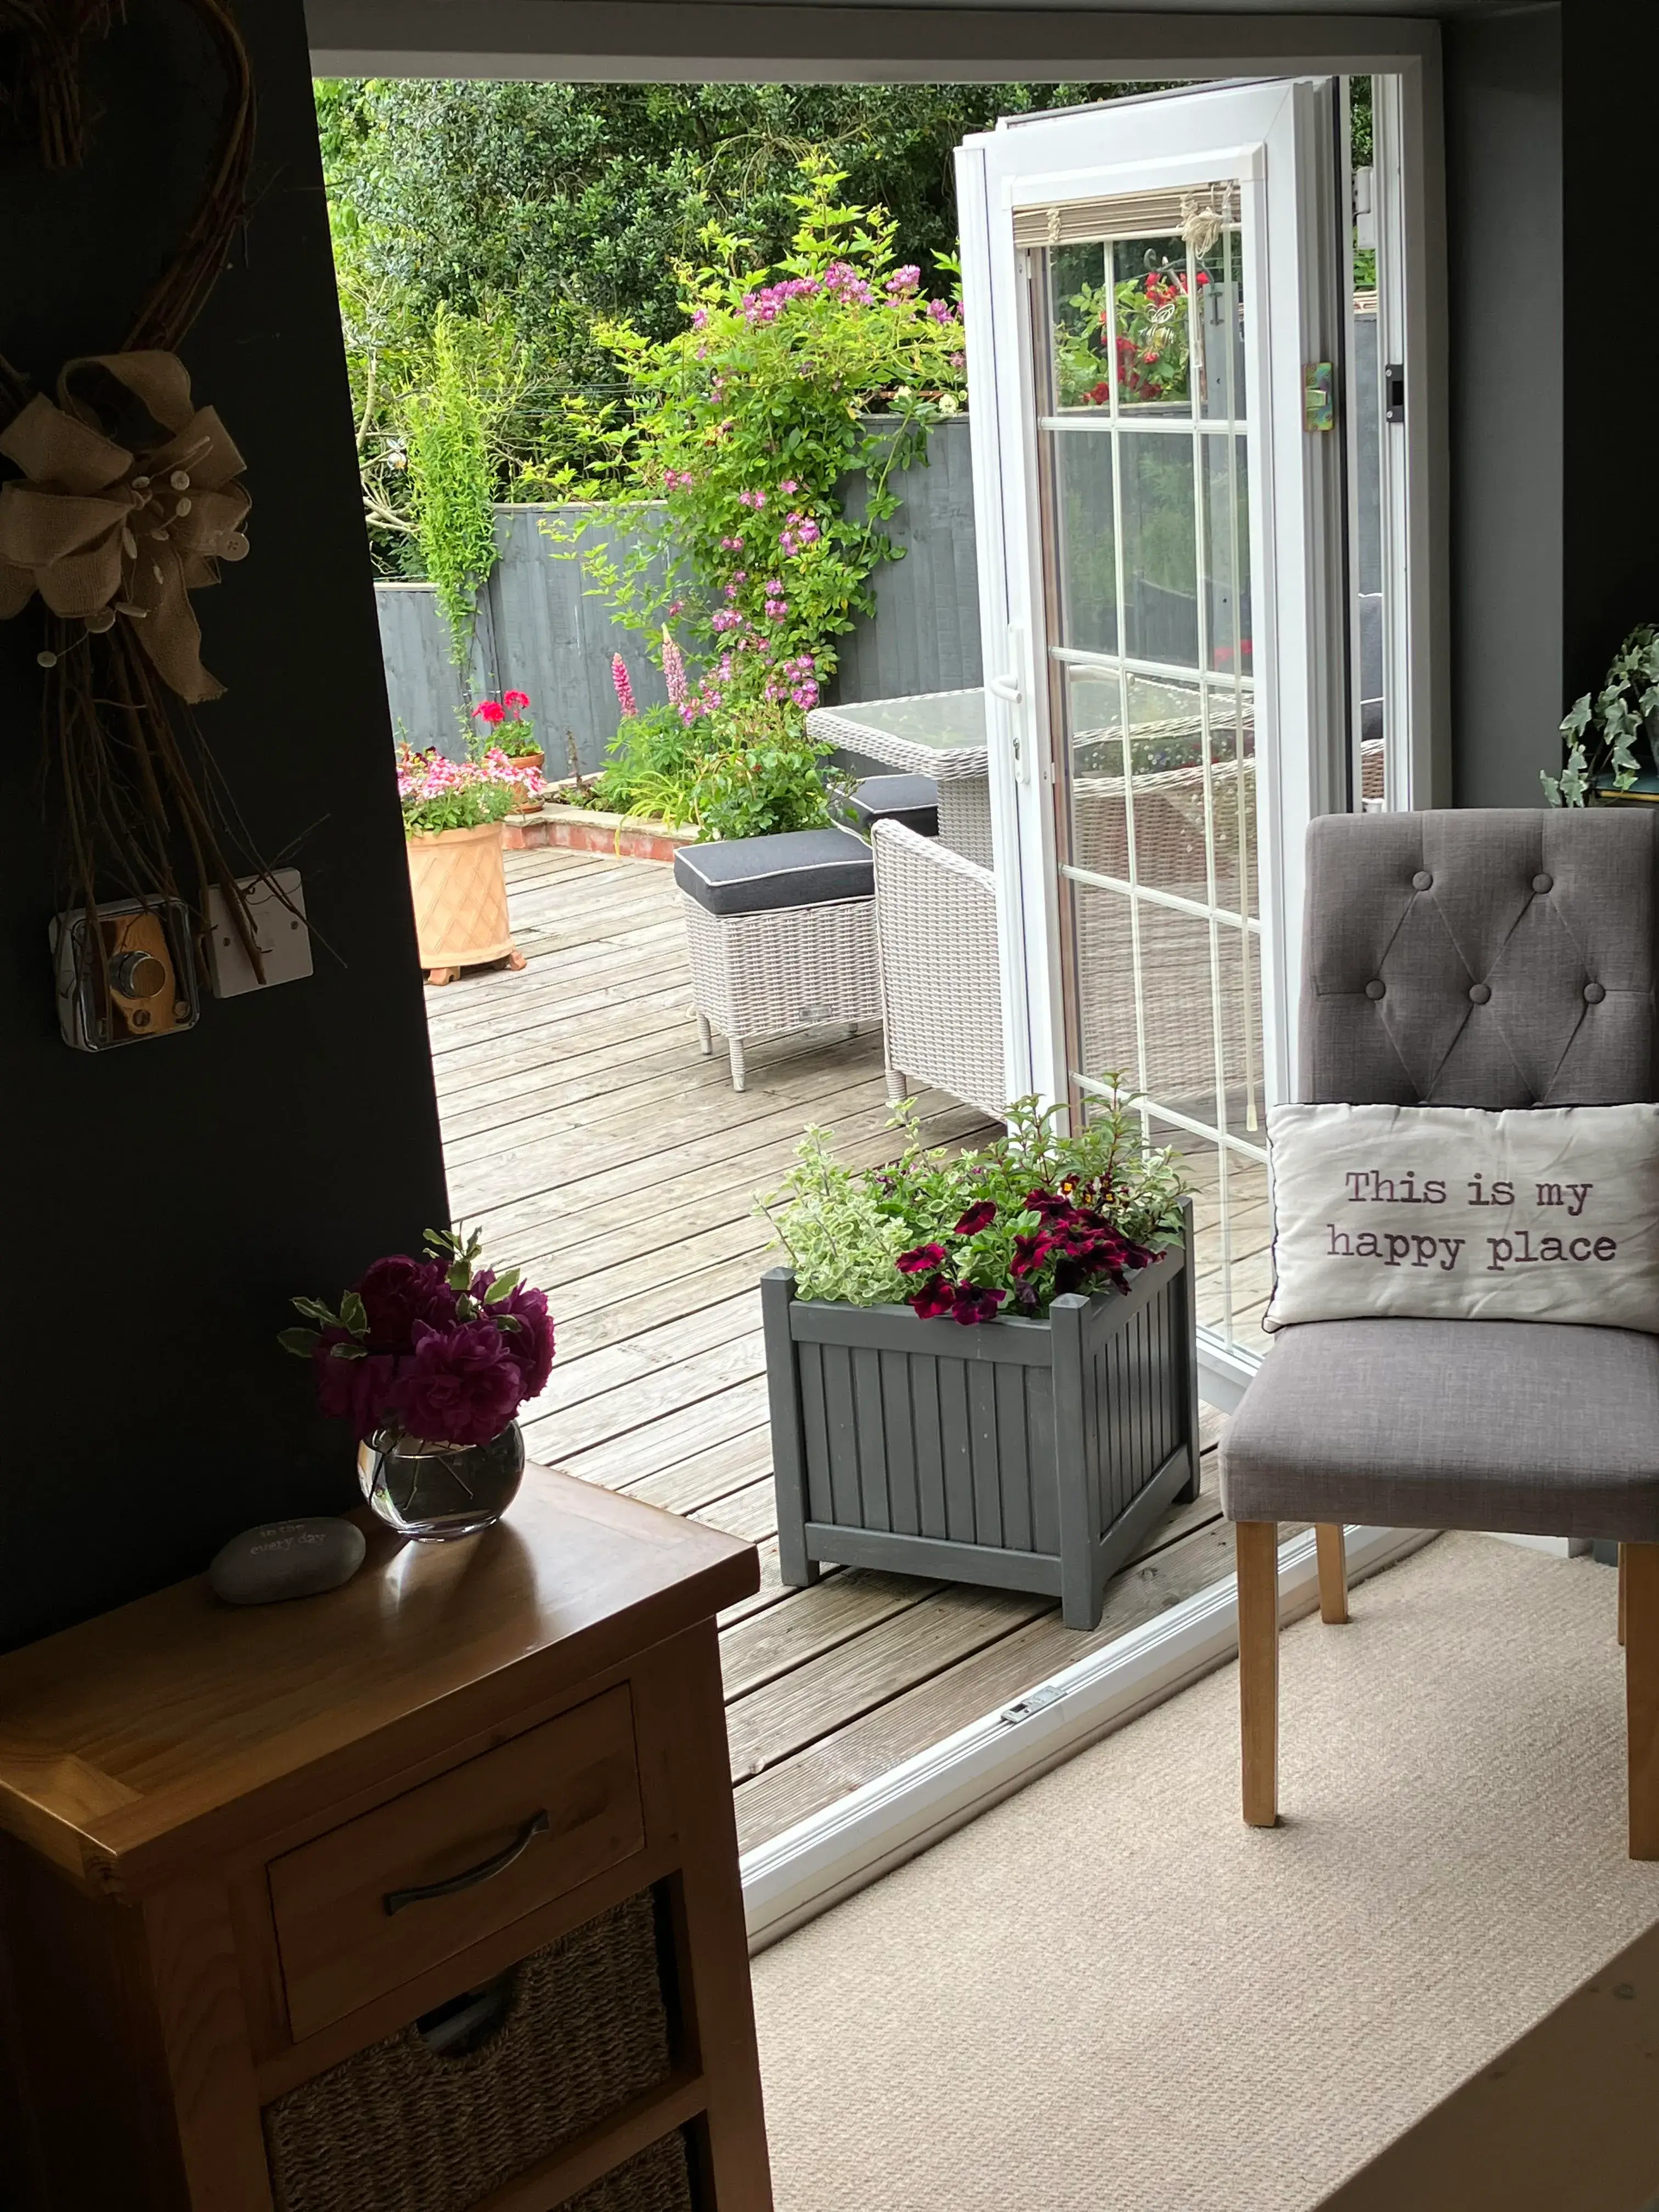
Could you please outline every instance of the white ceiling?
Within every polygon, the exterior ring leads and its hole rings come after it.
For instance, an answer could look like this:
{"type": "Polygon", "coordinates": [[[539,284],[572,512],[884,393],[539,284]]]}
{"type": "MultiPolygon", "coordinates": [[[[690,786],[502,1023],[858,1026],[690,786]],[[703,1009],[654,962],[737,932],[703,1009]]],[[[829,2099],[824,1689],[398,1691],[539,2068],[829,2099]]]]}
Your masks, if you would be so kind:
{"type": "Polygon", "coordinates": [[[1433,46],[1436,18],[1510,9],[1509,0],[1284,0],[1271,12],[1241,0],[306,0],[313,64],[319,73],[684,81],[773,78],[783,81],[1182,77],[1379,68],[1433,46]]]}

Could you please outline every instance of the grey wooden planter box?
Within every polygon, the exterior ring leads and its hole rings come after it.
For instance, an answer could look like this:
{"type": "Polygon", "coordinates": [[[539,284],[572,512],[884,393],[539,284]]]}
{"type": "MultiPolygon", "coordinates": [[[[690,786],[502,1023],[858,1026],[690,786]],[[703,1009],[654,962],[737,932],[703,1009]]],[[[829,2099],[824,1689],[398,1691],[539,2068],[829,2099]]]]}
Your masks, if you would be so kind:
{"type": "Polygon", "coordinates": [[[948,1319],[921,1320],[903,1304],[869,1308],[797,1299],[788,1269],[769,1271],[762,1285],[782,1581],[795,1587],[815,1582],[825,1561],[1059,1595],[1067,1626],[1097,1626],[1107,1580],[1129,1559],[1161,1511],[1198,1495],[1200,1449],[1191,1211],[1187,1206],[1182,1241],[1132,1281],[1130,1293],[1056,1298],[1046,1321],[1011,1318],[965,1328],[948,1319]]]}

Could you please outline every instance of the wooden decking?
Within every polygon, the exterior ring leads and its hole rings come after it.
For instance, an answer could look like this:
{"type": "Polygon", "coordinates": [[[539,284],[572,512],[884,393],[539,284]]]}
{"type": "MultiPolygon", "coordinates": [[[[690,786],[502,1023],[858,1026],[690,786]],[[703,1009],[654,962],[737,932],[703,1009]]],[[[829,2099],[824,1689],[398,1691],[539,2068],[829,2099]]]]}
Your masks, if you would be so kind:
{"type": "MultiPolygon", "coordinates": [[[[753,1194],[775,1188],[807,1124],[832,1127],[844,1157],[874,1161],[891,1150],[878,1034],[824,1042],[824,1032],[752,1047],[747,1091],[733,1094],[723,1053],[706,1060],[697,1051],[677,895],[666,866],[547,850],[508,855],[514,927],[526,969],[474,974],[427,996],[453,1211],[484,1228],[491,1256],[548,1288],[557,1319],[558,1357],[549,1391],[525,1419],[532,1455],[582,1477],[751,1538],[761,1547],[763,1588],[722,1623],[727,1711],[741,1842],[748,1849],[1230,1570],[1231,1547],[1214,1498],[1212,1453],[1202,1498],[1173,1512],[1109,1593],[1105,1620],[1094,1637],[1064,1630],[1052,1601],[855,1571],[829,1571],[812,1589],[785,1591],[778,1576],[757,1279],[776,1260],[753,1194]]],[[[921,1103],[929,1136],[954,1143],[985,1133],[977,1114],[934,1093],[921,1103]]]]}

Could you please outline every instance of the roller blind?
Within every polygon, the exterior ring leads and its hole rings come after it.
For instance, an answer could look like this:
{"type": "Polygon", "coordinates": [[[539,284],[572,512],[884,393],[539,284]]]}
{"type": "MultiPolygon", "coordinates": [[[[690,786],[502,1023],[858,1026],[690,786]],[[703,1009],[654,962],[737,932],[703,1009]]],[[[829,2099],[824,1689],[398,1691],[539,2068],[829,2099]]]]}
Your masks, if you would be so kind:
{"type": "Polygon", "coordinates": [[[1185,225],[1197,222],[1213,237],[1217,227],[1235,224],[1239,221],[1237,186],[1230,181],[1201,186],[1170,188],[1099,199],[1073,201],[1054,206],[1016,210],[1013,233],[1018,246],[1036,247],[1115,239],[1182,234],[1185,225]]]}

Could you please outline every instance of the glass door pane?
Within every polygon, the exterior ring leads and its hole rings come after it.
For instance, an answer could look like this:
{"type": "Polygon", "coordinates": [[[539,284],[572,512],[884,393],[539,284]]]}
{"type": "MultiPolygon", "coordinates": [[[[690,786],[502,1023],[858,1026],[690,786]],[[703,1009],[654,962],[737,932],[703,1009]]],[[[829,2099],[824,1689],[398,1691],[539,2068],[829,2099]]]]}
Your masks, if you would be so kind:
{"type": "MultiPolygon", "coordinates": [[[[1055,806],[1067,1069],[1073,1110],[1085,1112],[1116,1082],[1139,1093],[1150,1135],[1182,1149],[1196,1188],[1200,1322],[1251,1350],[1269,1289],[1249,534],[1243,326],[1248,274],[1237,220],[1196,223],[1192,236],[1111,234],[1108,203],[1099,240],[1030,249],[1045,587],[1042,647],[1057,757],[1055,806]]],[[[1230,204],[1224,183],[1203,195],[1208,206],[1230,204]]]]}

